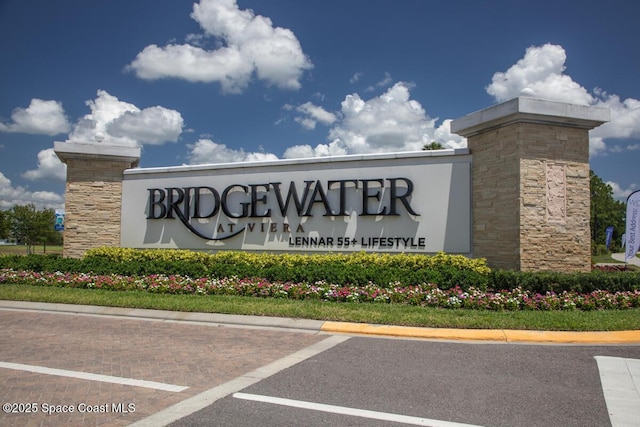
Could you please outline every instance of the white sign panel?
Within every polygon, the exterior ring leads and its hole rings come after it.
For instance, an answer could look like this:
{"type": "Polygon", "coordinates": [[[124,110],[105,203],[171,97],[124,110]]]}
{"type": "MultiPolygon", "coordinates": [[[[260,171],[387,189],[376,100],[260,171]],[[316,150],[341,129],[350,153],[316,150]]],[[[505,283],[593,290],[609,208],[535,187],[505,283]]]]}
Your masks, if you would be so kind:
{"type": "Polygon", "coordinates": [[[231,250],[326,252],[360,251],[433,253],[440,251],[465,254],[471,253],[471,157],[466,149],[433,151],[244,163],[127,170],[124,177],[121,234],[121,246],[139,248],[176,248],[200,250],[231,250]]]}

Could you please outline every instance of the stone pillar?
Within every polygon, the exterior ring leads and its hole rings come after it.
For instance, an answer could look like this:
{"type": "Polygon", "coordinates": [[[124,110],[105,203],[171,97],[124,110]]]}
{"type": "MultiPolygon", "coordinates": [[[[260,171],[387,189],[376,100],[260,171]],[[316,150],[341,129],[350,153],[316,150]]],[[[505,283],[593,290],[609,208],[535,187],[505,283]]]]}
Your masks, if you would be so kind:
{"type": "Polygon", "coordinates": [[[486,258],[492,268],[526,271],[590,271],[591,265],[589,153],[589,130],[609,121],[609,110],[532,98],[517,98],[453,121],[451,131],[468,138],[468,147],[472,155],[472,244],[473,256],[486,258]]]}
{"type": "Polygon", "coordinates": [[[123,170],[138,166],[140,155],[140,147],[117,146],[95,143],[54,142],[54,150],[57,155],[67,166],[65,206],[65,222],[63,256],[77,258],[82,257],[87,249],[103,246],[120,246],[120,234],[123,170]]]}

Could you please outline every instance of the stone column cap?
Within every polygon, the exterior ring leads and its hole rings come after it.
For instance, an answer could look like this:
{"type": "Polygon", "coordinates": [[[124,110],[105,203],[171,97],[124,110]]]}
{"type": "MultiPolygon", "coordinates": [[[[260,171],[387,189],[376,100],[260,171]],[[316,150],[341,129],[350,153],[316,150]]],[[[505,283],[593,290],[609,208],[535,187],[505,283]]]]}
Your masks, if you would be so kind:
{"type": "Polygon", "coordinates": [[[69,159],[95,159],[123,161],[131,163],[132,167],[136,167],[139,162],[141,154],[141,148],[127,146],[96,143],[70,142],[60,142],[56,141],[54,144],[54,150],[59,159],[64,163],[69,159]]]}
{"type": "Polygon", "coordinates": [[[492,129],[520,122],[556,125],[586,129],[592,129],[610,120],[610,112],[609,108],[587,106],[527,97],[519,97],[467,115],[451,122],[451,132],[455,133],[464,137],[470,137],[492,129]]]}

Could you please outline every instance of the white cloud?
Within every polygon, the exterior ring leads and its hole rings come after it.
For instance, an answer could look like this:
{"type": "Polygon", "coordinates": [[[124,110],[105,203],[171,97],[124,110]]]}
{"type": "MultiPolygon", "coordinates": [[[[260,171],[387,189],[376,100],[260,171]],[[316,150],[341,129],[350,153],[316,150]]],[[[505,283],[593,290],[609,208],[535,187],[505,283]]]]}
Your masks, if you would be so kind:
{"type": "Polygon", "coordinates": [[[334,141],[329,144],[320,144],[315,147],[308,145],[298,145],[287,148],[283,156],[283,157],[288,159],[299,158],[324,157],[345,155],[349,153],[340,141],[334,141]]]}
{"type": "Polygon", "coordinates": [[[190,33],[192,34],[187,34],[187,36],[185,36],[185,41],[189,44],[193,46],[197,46],[202,47],[205,41],[206,37],[205,35],[200,33],[198,34],[190,33]]]}
{"type": "Polygon", "coordinates": [[[593,98],[588,91],[575,82],[568,76],[563,73],[565,69],[566,54],[563,48],[557,45],[547,44],[540,47],[529,47],[526,51],[525,56],[505,72],[498,72],[493,75],[492,82],[486,89],[488,93],[500,102],[525,94],[539,98],[561,101],[583,105],[588,105],[593,102],[593,98]]]}
{"type": "Polygon", "coordinates": [[[302,117],[295,117],[294,120],[295,121],[300,124],[303,128],[310,130],[311,130],[315,129],[317,122],[314,120],[307,117],[308,118],[302,117]]]}
{"type": "Polygon", "coordinates": [[[208,139],[200,139],[194,144],[188,144],[189,152],[188,157],[190,165],[216,163],[228,163],[241,162],[258,161],[277,160],[278,158],[274,154],[258,152],[246,152],[242,149],[238,150],[228,148],[225,144],[220,144],[208,139]]]}
{"type": "Polygon", "coordinates": [[[311,118],[316,121],[329,125],[334,123],[337,119],[335,114],[327,111],[322,107],[315,105],[311,102],[307,102],[297,107],[297,111],[307,114],[311,118]]]}
{"type": "Polygon", "coordinates": [[[611,181],[607,181],[606,184],[610,186],[613,191],[613,195],[614,199],[621,200],[625,200],[631,193],[637,189],[637,185],[635,183],[630,185],[627,189],[623,189],[618,183],[611,181]]]}
{"type": "Polygon", "coordinates": [[[215,51],[208,51],[199,47],[188,45],[168,45],[162,48],[155,45],[149,45],[140,52],[128,68],[133,69],[138,77],[147,80],[153,80],[163,78],[178,78],[193,82],[220,82],[225,93],[239,93],[243,91],[250,80],[254,65],[241,56],[239,51],[229,48],[221,48],[215,51]]]}
{"type": "Polygon", "coordinates": [[[611,117],[611,121],[593,130],[592,135],[599,136],[603,138],[616,138],[620,139],[635,138],[640,138],[640,100],[629,98],[622,101],[618,95],[610,95],[598,88],[596,91],[598,98],[594,105],[600,107],[605,107],[610,109],[611,117]]]}
{"type": "MultiPolygon", "coordinates": [[[[96,135],[101,134],[103,138],[101,142],[116,145],[135,146],[146,144],[156,145],[168,142],[176,142],[181,134],[183,126],[183,119],[179,112],[158,106],[141,109],[132,104],[122,101],[103,90],[98,90],[96,99],[85,102],[92,111],[77,121],[68,137],[67,141],[91,143],[97,143],[96,135]]],[[[51,148],[43,150],[38,153],[38,168],[24,172],[23,177],[30,180],[50,179],[64,181],[66,177],[66,167],[55,154],[51,148]]]]}
{"type": "Polygon", "coordinates": [[[33,98],[27,108],[16,108],[12,114],[12,122],[7,124],[0,122],[0,131],[34,134],[54,135],[69,132],[70,126],[61,103],[53,100],[42,100],[33,98]]]}
{"type": "Polygon", "coordinates": [[[450,124],[451,126],[452,119],[446,119],[435,131],[433,140],[439,142],[443,147],[448,148],[467,148],[467,139],[451,132],[450,124]]]}
{"type": "MultiPolygon", "coordinates": [[[[607,145],[602,137],[595,136],[591,134],[589,140],[589,152],[591,156],[596,156],[603,153],[607,151],[607,145]]],[[[594,132],[593,130],[590,132],[594,132]]]]}
{"type": "Polygon", "coordinates": [[[118,145],[135,146],[143,144],[159,145],[168,142],[176,142],[181,134],[183,126],[183,119],[179,112],[158,106],[141,109],[132,104],[122,101],[103,90],[98,90],[96,99],[85,102],[92,111],[77,122],[69,136],[68,141],[92,143],[96,141],[96,134],[100,133],[104,138],[103,142],[118,145]]]}
{"type": "Polygon", "coordinates": [[[356,72],[351,78],[349,82],[352,84],[353,84],[359,81],[361,77],[362,77],[364,73],[360,72],[356,72]]]}
{"type": "MultiPolygon", "coordinates": [[[[296,111],[302,113],[305,117],[297,117],[293,119],[307,129],[314,129],[318,121],[322,123],[322,124],[329,125],[333,124],[337,119],[336,114],[330,112],[321,107],[309,102],[307,102],[296,107],[296,111]]],[[[284,110],[291,109],[291,106],[284,106],[284,110]]]]}
{"type": "Polygon", "coordinates": [[[376,90],[377,89],[390,86],[393,82],[393,80],[390,74],[391,73],[385,72],[383,79],[376,83],[375,86],[370,86],[365,89],[365,92],[371,92],[376,90]]]}
{"type": "MultiPolygon", "coordinates": [[[[532,96],[540,98],[584,105],[609,108],[611,113],[611,121],[590,131],[590,155],[605,154],[608,150],[606,139],[624,139],[640,137],[640,101],[630,98],[623,100],[615,94],[611,95],[602,90],[597,88],[591,93],[564,73],[565,69],[566,54],[563,48],[557,45],[547,44],[539,47],[532,46],[527,49],[523,58],[504,72],[498,72],[494,74],[491,84],[486,88],[487,92],[500,102],[519,96],[532,96]]],[[[630,143],[626,149],[633,150],[636,144],[630,143]]],[[[613,150],[620,150],[620,145],[613,150]]]]}
{"type": "MultiPolygon", "coordinates": [[[[395,84],[380,96],[365,100],[356,93],[346,96],[343,102],[339,113],[330,113],[310,103],[303,104],[295,109],[310,115],[305,118],[294,119],[304,125],[303,119],[316,120],[326,113],[324,123],[335,125],[329,130],[328,138],[331,142],[327,144],[320,144],[314,147],[310,145],[299,145],[288,148],[282,157],[287,158],[322,157],[326,156],[420,150],[427,144],[436,141],[449,148],[457,148],[466,147],[466,139],[450,132],[450,119],[443,122],[439,127],[435,128],[436,119],[430,118],[418,101],[411,99],[410,94],[411,84],[400,82],[395,84]]],[[[315,121],[307,127],[315,126],[315,121]]]]}
{"type": "Polygon", "coordinates": [[[429,117],[418,101],[410,99],[409,85],[401,82],[394,85],[381,95],[365,101],[356,93],[347,96],[341,104],[341,110],[342,120],[329,131],[329,140],[342,144],[348,153],[360,154],[365,153],[418,150],[433,139],[435,120],[429,117]]]}
{"type": "MultiPolygon", "coordinates": [[[[268,84],[287,89],[297,89],[301,88],[300,79],[304,71],[312,68],[312,64],[303,52],[299,41],[291,30],[274,26],[268,17],[257,15],[250,9],[240,10],[235,0],[202,0],[194,5],[191,17],[199,23],[206,35],[215,37],[222,46],[214,50],[208,50],[188,44],[179,45],[173,44],[162,47],[151,45],[144,48],[127,68],[134,71],[138,77],[150,80],[164,78],[179,78],[194,82],[219,82],[224,92],[231,93],[240,93],[246,88],[254,74],[268,84]]],[[[201,46],[201,39],[192,34],[187,39],[194,40],[201,46]]]]}
{"type": "Polygon", "coordinates": [[[41,151],[38,154],[38,168],[34,170],[29,170],[23,174],[23,177],[29,180],[50,179],[64,182],[66,179],[66,165],[60,161],[55,153],[53,148],[49,148],[41,151]]]}
{"type": "Polygon", "coordinates": [[[177,111],[158,106],[153,106],[140,111],[127,111],[107,125],[107,130],[108,134],[121,138],[131,138],[143,144],[160,145],[166,142],[176,142],[182,131],[183,124],[183,120],[181,116],[177,111]]]}
{"type": "Polygon", "coordinates": [[[64,200],[63,196],[53,192],[43,191],[32,192],[21,186],[14,187],[9,179],[0,172],[0,209],[8,209],[16,205],[23,205],[33,203],[39,209],[58,209],[64,207],[64,200]]]}

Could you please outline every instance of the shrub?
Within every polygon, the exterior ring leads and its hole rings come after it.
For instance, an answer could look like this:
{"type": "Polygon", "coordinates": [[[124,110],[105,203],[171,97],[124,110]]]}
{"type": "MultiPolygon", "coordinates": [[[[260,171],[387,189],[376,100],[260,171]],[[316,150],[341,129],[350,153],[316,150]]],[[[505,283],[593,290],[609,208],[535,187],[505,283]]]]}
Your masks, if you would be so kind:
{"type": "Polygon", "coordinates": [[[180,274],[196,277],[210,276],[218,278],[233,277],[262,278],[273,281],[313,282],[322,281],[344,285],[363,285],[374,283],[380,286],[387,286],[391,283],[410,285],[424,283],[437,283],[443,290],[458,286],[486,289],[490,270],[483,259],[470,259],[460,255],[449,255],[442,253],[431,256],[416,254],[378,254],[368,253],[307,255],[301,254],[278,254],[224,251],[213,254],[180,250],[139,250],[123,248],[100,248],[88,251],[85,258],[90,264],[99,259],[107,259],[114,263],[118,274],[148,274],[180,274]],[[133,262],[137,267],[124,267],[133,262]]]}
{"type": "Polygon", "coordinates": [[[593,256],[595,256],[606,255],[610,253],[610,250],[603,244],[597,244],[593,241],[592,240],[591,247],[591,252],[593,256]]]}
{"type": "Polygon", "coordinates": [[[337,286],[366,286],[371,284],[386,289],[427,284],[437,285],[439,289],[446,290],[458,287],[464,291],[471,289],[502,291],[521,290],[539,294],[569,292],[588,293],[600,290],[612,292],[635,291],[640,289],[640,272],[624,271],[594,271],[590,273],[519,272],[502,270],[492,271],[488,268],[484,259],[470,259],[463,256],[440,253],[430,256],[419,254],[383,254],[367,253],[306,255],[300,254],[277,254],[225,251],[214,254],[184,250],[143,250],[124,248],[104,248],[88,250],[84,259],[74,259],[48,255],[12,256],[0,257],[0,268],[47,272],[91,273],[104,275],[115,274],[133,276],[158,275],[178,275],[196,278],[214,278],[220,280],[231,277],[262,279],[273,282],[313,283],[320,282],[330,283],[337,286]]]}
{"type": "Polygon", "coordinates": [[[519,288],[533,293],[560,292],[571,292],[588,293],[599,290],[606,290],[610,292],[635,291],[640,289],[640,273],[629,271],[614,271],[608,272],[596,270],[589,273],[527,272],[520,272],[500,270],[491,271],[489,281],[491,287],[495,290],[507,290],[519,288]]]}

